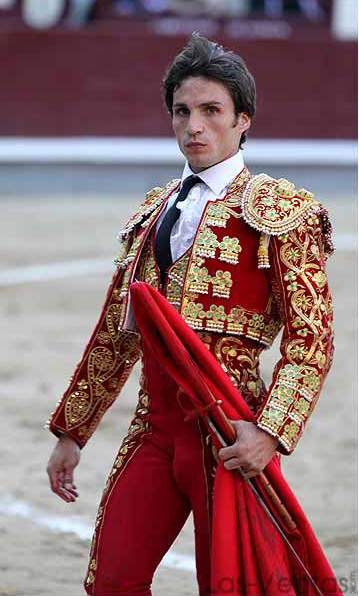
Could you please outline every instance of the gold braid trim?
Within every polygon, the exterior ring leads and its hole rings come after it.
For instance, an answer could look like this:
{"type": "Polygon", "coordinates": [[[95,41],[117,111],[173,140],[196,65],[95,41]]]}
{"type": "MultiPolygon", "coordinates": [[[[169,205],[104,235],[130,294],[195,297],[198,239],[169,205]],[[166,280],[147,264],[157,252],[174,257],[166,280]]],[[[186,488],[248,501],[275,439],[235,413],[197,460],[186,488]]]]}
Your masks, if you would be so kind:
{"type": "Polygon", "coordinates": [[[140,206],[133,216],[129,220],[123,229],[118,233],[117,238],[120,242],[126,239],[132,231],[138,224],[142,224],[147,217],[157,208],[160,207],[163,202],[174,190],[179,184],[181,180],[175,179],[169,182],[164,188],[160,187],[155,187],[147,192],[145,201],[140,206]]]}

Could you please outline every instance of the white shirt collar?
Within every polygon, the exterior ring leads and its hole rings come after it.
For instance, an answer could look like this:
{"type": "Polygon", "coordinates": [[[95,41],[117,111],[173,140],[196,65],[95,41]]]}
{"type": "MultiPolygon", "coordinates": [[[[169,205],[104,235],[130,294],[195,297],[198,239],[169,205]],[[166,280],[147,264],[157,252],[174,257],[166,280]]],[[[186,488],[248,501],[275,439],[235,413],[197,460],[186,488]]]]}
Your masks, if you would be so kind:
{"type": "Polygon", "coordinates": [[[197,175],[212,191],[214,193],[219,195],[225,188],[242,170],[244,166],[244,163],[242,150],[239,150],[235,155],[196,174],[191,169],[188,163],[186,161],[181,180],[182,183],[189,175],[197,175]]]}

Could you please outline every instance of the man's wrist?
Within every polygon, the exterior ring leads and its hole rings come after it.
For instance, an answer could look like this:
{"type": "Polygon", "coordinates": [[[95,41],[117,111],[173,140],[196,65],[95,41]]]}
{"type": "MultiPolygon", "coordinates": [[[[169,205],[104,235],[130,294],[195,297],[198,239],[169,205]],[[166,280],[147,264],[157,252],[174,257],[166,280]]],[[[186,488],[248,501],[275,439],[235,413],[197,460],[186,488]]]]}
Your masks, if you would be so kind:
{"type": "Polygon", "coordinates": [[[273,445],[274,448],[277,449],[280,443],[279,439],[278,437],[271,434],[272,433],[267,432],[267,430],[262,428],[257,425],[257,429],[268,437],[268,438],[273,445]]]}
{"type": "Polygon", "coordinates": [[[59,439],[58,440],[63,443],[69,442],[74,443],[77,447],[81,448],[80,447],[75,439],[70,435],[66,433],[62,433],[59,437],[59,439]]]}

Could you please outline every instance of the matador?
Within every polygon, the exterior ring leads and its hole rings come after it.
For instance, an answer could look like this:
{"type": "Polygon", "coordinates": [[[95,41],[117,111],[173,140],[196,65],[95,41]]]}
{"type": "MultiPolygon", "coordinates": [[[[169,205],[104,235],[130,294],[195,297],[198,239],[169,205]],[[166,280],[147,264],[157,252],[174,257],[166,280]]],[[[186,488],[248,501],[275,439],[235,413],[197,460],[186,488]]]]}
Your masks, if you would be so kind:
{"type": "Polygon", "coordinates": [[[150,596],[154,571],[193,511],[198,589],[200,596],[210,595],[210,558],[213,473],[220,459],[228,469],[240,469],[246,478],[256,477],[276,454],[291,455],[316,404],[323,383],[331,364],[333,351],[332,304],[325,271],[326,258],[332,253],[331,229],[326,210],[310,192],[285,179],[275,179],[265,174],[253,175],[244,164],[242,147],[255,112],[255,86],[253,78],[241,57],[194,33],[167,71],[163,84],[164,96],[179,147],[187,160],[181,178],[149,191],[143,203],[120,232],[121,251],[116,260],[117,266],[100,317],[68,388],[50,418],[49,429],[59,438],[47,467],[52,490],[67,502],[77,498],[73,472],[80,452],[123,387],[135,363],[141,358],[142,370],[138,402],[129,430],[121,445],[104,490],[97,517],[84,589],[92,596],[150,596]],[[133,320],[129,287],[134,280],[144,281],[158,289],[211,352],[256,416],[256,422],[234,421],[237,441],[216,453],[201,418],[186,418],[186,396],[160,366],[141,340],[133,320]],[[269,388],[264,386],[259,367],[261,352],[270,347],[281,330],[281,356],[275,367],[269,388]]]}

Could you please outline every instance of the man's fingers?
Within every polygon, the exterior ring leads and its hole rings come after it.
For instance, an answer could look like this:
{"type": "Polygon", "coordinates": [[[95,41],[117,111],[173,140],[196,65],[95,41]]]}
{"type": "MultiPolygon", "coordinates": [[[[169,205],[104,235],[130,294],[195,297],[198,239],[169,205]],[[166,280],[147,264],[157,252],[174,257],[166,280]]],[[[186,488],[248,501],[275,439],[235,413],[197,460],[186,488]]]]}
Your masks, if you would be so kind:
{"type": "Polygon", "coordinates": [[[229,459],[224,462],[224,467],[228,470],[237,470],[241,474],[244,479],[249,479],[254,477],[260,474],[261,470],[251,466],[243,462],[237,458],[233,457],[233,458],[229,459]]]}
{"type": "Polygon", "coordinates": [[[220,459],[224,461],[229,459],[238,455],[237,451],[237,447],[235,445],[231,446],[222,448],[218,451],[218,455],[220,459]]]}
{"type": "Polygon", "coordinates": [[[76,489],[70,484],[64,484],[62,488],[68,492],[70,494],[76,497],[80,496],[79,495],[76,489]]]}
{"type": "Polygon", "coordinates": [[[72,494],[64,488],[60,487],[56,492],[57,495],[63,500],[67,502],[75,502],[76,500],[76,496],[72,494]]]}
{"type": "Polygon", "coordinates": [[[63,500],[66,502],[71,502],[75,501],[78,496],[78,493],[76,487],[73,483],[73,477],[71,473],[63,471],[55,470],[51,467],[48,467],[47,471],[52,492],[53,492],[63,500]]]}
{"type": "Polygon", "coordinates": [[[65,463],[65,468],[61,485],[62,485],[62,488],[66,490],[70,495],[75,496],[77,497],[78,495],[75,484],[74,483],[73,466],[67,465],[65,463]]]}
{"type": "Polygon", "coordinates": [[[72,493],[75,493],[77,496],[77,491],[76,493],[77,488],[74,482],[74,480],[73,467],[65,467],[65,471],[63,481],[62,483],[63,487],[72,493]]]}
{"type": "Polygon", "coordinates": [[[74,501],[76,497],[63,487],[61,485],[58,481],[57,483],[51,483],[51,488],[52,492],[53,492],[63,500],[67,502],[74,501]]]}
{"type": "Polygon", "coordinates": [[[63,500],[67,502],[74,502],[78,496],[77,488],[74,483],[74,479],[73,472],[80,459],[79,448],[74,441],[65,437],[61,437],[54,449],[48,463],[47,470],[52,491],[63,500]]]}
{"type": "Polygon", "coordinates": [[[76,490],[76,486],[71,482],[67,480],[66,482],[66,480],[60,484],[68,490],[76,490]]]}
{"type": "Polygon", "coordinates": [[[242,464],[241,463],[238,458],[230,458],[232,459],[228,459],[224,462],[224,466],[227,470],[240,469],[242,464]]]}
{"type": "Polygon", "coordinates": [[[77,495],[73,494],[73,492],[63,487],[61,487],[60,492],[61,495],[65,495],[64,496],[68,501],[69,502],[74,502],[76,499],[77,495]]]}
{"type": "Polygon", "coordinates": [[[252,470],[247,471],[241,470],[241,473],[244,479],[247,480],[251,478],[253,478],[259,475],[260,473],[260,471],[252,470]]]}
{"type": "Polygon", "coordinates": [[[56,489],[60,486],[61,479],[60,481],[60,473],[49,466],[47,469],[47,473],[48,475],[51,488],[56,493],[56,489]]]}
{"type": "Polygon", "coordinates": [[[78,495],[75,491],[71,490],[70,490],[59,484],[56,488],[52,488],[53,492],[63,500],[67,502],[74,502],[76,499],[78,495]]]}

